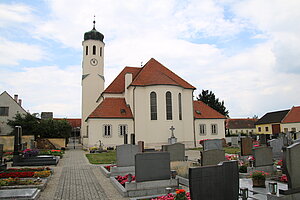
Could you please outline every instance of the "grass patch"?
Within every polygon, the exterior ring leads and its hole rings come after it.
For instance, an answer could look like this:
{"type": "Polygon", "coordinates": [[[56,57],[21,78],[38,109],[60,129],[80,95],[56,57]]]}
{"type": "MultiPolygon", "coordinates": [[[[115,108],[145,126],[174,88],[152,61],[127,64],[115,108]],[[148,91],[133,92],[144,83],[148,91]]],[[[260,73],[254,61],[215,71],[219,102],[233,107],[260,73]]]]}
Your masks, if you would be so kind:
{"type": "Polygon", "coordinates": [[[86,156],[91,164],[111,164],[116,162],[116,151],[107,151],[109,152],[98,153],[86,154],[86,156]]]}
{"type": "MultiPolygon", "coordinates": [[[[238,154],[236,153],[240,152],[240,148],[236,147],[238,148],[234,147],[224,147],[225,153],[230,154],[238,154]]],[[[187,150],[199,150],[199,151],[204,149],[199,147],[197,148],[191,148],[187,150]]]]}

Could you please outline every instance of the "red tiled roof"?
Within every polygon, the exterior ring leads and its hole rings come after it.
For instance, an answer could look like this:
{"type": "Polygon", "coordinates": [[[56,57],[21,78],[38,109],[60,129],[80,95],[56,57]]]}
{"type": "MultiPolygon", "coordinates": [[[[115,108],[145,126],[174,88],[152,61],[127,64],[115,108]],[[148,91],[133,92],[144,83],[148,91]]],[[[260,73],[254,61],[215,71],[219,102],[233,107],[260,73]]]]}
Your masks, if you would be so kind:
{"type": "Polygon", "coordinates": [[[167,68],[153,58],[151,58],[143,67],[139,74],[136,77],[131,84],[131,85],[136,86],[140,86],[159,85],[174,85],[189,89],[195,89],[195,87],[194,87],[184,80],[167,68]]]}
{"type": "Polygon", "coordinates": [[[71,128],[81,127],[81,119],[77,119],[65,118],[53,118],[53,120],[65,120],[69,122],[69,124],[73,127],[71,128]]]}
{"type": "Polygon", "coordinates": [[[259,121],[257,120],[259,119],[247,118],[245,119],[227,119],[226,122],[226,128],[231,129],[251,129],[255,128],[255,122],[259,121]]]}
{"type": "Polygon", "coordinates": [[[89,116],[88,118],[133,118],[133,116],[130,108],[126,105],[125,98],[105,98],[98,106],[89,116]]]}
{"type": "Polygon", "coordinates": [[[104,91],[104,93],[123,93],[125,89],[125,74],[128,73],[132,73],[133,75],[133,80],[140,71],[143,68],[131,67],[125,67],[120,73],[114,80],[104,91]]]}
{"type": "Polygon", "coordinates": [[[292,107],[292,108],[282,121],[282,123],[299,123],[300,121],[300,106],[296,107],[292,107]]]}
{"type": "Polygon", "coordinates": [[[189,89],[196,89],[194,87],[174,73],[157,61],[152,58],[141,68],[133,67],[125,67],[109,86],[105,89],[103,93],[123,93],[125,85],[125,73],[131,73],[133,74],[131,86],[138,86],[161,85],[174,85],[189,89]]]}
{"type": "Polygon", "coordinates": [[[194,118],[197,119],[226,119],[226,117],[212,108],[207,105],[201,101],[194,101],[194,118]]]}

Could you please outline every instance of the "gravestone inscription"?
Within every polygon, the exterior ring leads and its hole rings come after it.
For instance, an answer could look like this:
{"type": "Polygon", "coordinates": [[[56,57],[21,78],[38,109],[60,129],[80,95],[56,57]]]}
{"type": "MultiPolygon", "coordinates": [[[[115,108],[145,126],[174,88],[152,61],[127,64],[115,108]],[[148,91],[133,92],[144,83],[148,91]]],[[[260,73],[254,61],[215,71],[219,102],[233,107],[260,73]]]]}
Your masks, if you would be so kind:
{"type": "Polygon", "coordinates": [[[159,180],[166,180],[170,179],[170,153],[166,152],[150,152],[148,153],[137,153],[135,156],[135,168],[136,182],[152,181],[159,180]]]}

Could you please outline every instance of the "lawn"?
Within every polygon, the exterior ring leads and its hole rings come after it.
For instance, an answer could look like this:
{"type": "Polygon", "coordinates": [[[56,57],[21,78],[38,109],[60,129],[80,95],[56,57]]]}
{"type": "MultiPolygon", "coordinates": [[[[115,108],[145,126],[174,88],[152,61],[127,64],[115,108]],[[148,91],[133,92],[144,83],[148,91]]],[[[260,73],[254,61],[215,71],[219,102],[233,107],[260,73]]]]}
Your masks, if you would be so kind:
{"type": "MultiPolygon", "coordinates": [[[[240,152],[240,148],[232,147],[224,147],[225,153],[230,154],[238,154],[236,153],[240,152]]],[[[203,149],[199,147],[197,148],[192,148],[188,150],[201,150],[203,149]]]]}
{"type": "Polygon", "coordinates": [[[116,163],[116,151],[107,151],[109,152],[98,153],[86,154],[86,156],[91,164],[109,164],[116,163]]]}

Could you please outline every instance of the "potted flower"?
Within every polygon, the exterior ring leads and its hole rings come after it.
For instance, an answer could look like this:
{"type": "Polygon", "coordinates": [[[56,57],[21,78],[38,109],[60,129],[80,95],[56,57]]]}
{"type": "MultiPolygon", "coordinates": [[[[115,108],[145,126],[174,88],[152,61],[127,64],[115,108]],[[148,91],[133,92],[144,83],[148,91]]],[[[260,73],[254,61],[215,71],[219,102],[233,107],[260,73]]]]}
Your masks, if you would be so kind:
{"type": "Polygon", "coordinates": [[[255,171],[251,174],[250,175],[251,179],[252,177],[253,187],[265,187],[265,184],[266,176],[269,174],[263,171],[255,171]]]}
{"type": "Polygon", "coordinates": [[[176,189],[176,195],[174,199],[175,200],[188,200],[188,198],[186,194],[186,191],[183,189],[176,189]]]}

